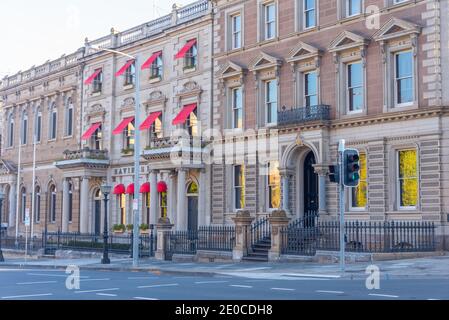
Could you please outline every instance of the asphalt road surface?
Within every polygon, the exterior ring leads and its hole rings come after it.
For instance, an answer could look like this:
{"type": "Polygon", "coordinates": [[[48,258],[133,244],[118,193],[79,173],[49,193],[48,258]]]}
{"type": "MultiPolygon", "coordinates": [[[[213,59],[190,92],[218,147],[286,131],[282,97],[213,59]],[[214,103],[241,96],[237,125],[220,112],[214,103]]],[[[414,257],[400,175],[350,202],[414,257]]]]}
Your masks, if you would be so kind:
{"type": "Polygon", "coordinates": [[[67,290],[66,283],[68,275],[63,270],[45,269],[17,269],[0,267],[0,301],[15,300],[304,300],[311,299],[316,300],[335,299],[348,300],[449,300],[449,279],[381,279],[379,289],[367,290],[364,280],[339,279],[334,276],[319,275],[309,276],[291,274],[283,279],[278,277],[270,279],[265,277],[238,277],[225,275],[207,276],[193,276],[171,275],[137,272],[99,271],[81,271],[79,277],[79,289],[67,290]]]}

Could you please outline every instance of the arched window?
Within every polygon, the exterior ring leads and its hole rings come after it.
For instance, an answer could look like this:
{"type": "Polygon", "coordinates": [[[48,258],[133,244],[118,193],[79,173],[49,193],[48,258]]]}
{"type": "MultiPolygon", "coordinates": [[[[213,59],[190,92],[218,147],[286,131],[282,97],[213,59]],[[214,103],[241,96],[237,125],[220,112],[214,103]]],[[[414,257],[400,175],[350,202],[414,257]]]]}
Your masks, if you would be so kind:
{"type": "Polygon", "coordinates": [[[69,199],[68,197],[69,205],[69,210],[68,214],[69,218],[69,222],[70,224],[73,220],[73,186],[72,182],[69,182],[69,199]]]}
{"type": "Polygon", "coordinates": [[[36,186],[35,189],[35,197],[34,202],[35,200],[34,207],[35,215],[34,213],[35,218],[35,222],[38,223],[40,222],[40,216],[41,198],[41,190],[39,186],[36,186]]]}
{"type": "Polygon", "coordinates": [[[21,141],[22,145],[25,145],[27,142],[28,124],[28,116],[26,112],[23,112],[22,117],[21,137],[21,141]]]}
{"type": "Polygon", "coordinates": [[[54,102],[50,109],[49,128],[49,140],[54,140],[56,139],[57,125],[57,112],[56,105],[54,102]]]}
{"type": "Polygon", "coordinates": [[[8,147],[12,147],[14,144],[14,121],[13,114],[11,113],[8,118],[8,141],[7,145],[8,147]]]}
{"type": "Polygon", "coordinates": [[[73,125],[74,109],[71,97],[67,99],[65,114],[65,136],[72,136],[73,134],[73,125]]]}
{"type": "Polygon", "coordinates": [[[56,189],[55,185],[51,185],[49,189],[49,207],[48,205],[49,211],[49,222],[53,222],[52,223],[56,222],[56,202],[57,196],[56,189]]]}
{"type": "Polygon", "coordinates": [[[20,209],[22,220],[22,222],[25,222],[26,210],[26,189],[27,188],[23,187],[20,194],[21,195],[20,202],[20,209]]]}
{"type": "Polygon", "coordinates": [[[35,137],[35,141],[37,142],[41,142],[42,130],[42,113],[40,107],[37,110],[35,121],[35,133],[34,131],[35,137]]]}

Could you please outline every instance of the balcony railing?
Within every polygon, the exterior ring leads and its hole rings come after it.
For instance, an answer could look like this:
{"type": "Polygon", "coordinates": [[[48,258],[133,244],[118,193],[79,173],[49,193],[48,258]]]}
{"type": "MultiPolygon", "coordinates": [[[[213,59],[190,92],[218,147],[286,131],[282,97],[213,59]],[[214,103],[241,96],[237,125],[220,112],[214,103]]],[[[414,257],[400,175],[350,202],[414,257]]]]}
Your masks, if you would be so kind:
{"type": "Polygon", "coordinates": [[[300,124],[309,122],[330,120],[330,106],[326,105],[316,105],[314,106],[295,108],[288,109],[284,106],[281,111],[278,111],[278,125],[281,126],[300,124]]]}
{"type": "Polygon", "coordinates": [[[207,153],[205,147],[209,144],[201,137],[184,136],[186,137],[165,137],[152,140],[149,146],[146,147],[142,154],[143,157],[147,159],[157,159],[170,158],[174,161],[180,161],[184,162],[189,161],[197,163],[201,163],[202,159],[204,159],[207,153]]]}
{"type": "Polygon", "coordinates": [[[107,160],[108,158],[108,151],[106,150],[94,150],[89,148],[85,148],[83,149],[74,151],[66,150],[64,153],[64,160],[73,160],[86,159],[103,160],[107,160]]]}

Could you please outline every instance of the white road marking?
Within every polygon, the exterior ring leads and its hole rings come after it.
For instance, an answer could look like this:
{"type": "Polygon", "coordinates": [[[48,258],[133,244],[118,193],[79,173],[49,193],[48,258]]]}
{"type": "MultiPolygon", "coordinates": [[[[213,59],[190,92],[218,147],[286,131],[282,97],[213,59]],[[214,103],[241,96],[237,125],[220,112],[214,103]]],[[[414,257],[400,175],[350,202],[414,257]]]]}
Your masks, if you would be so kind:
{"type": "MultiPolygon", "coordinates": [[[[67,275],[61,274],[48,274],[32,273],[28,273],[28,275],[35,276],[40,276],[57,277],[62,277],[67,278],[67,275]]],[[[78,278],[89,278],[89,276],[81,276],[78,278]]]]}
{"type": "Polygon", "coordinates": [[[29,285],[40,284],[44,284],[57,283],[57,281],[41,281],[39,282],[27,282],[15,283],[18,285],[29,285]]]}
{"type": "Polygon", "coordinates": [[[156,285],[142,286],[138,286],[138,288],[148,288],[163,287],[167,287],[176,286],[180,285],[176,283],[174,284],[162,284],[156,285]]]}
{"type": "Polygon", "coordinates": [[[87,281],[108,281],[111,279],[109,278],[103,278],[101,279],[83,279],[79,280],[84,282],[87,281]]]}
{"type": "Polygon", "coordinates": [[[400,297],[396,295],[380,294],[368,294],[368,295],[372,296],[385,297],[394,298],[398,298],[400,297]]]}
{"type": "Polygon", "coordinates": [[[287,274],[282,274],[282,276],[298,277],[307,278],[327,278],[334,279],[342,277],[339,275],[334,275],[316,274],[304,274],[294,273],[291,273],[287,274]]]}
{"type": "Polygon", "coordinates": [[[243,285],[229,285],[232,287],[247,288],[253,288],[253,286],[243,285]]]}
{"type": "Polygon", "coordinates": [[[151,280],[160,278],[158,277],[153,277],[150,276],[146,277],[129,277],[126,279],[131,280],[151,280]]]}
{"type": "Polygon", "coordinates": [[[160,300],[155,298],[140,297],[135,297],[132,299],[143,300],[149,300],[153,301],[160,300]]]}
{"type": "Polygon", "coordinates": [[[42,294],[26,295],[10,296],[2,297],[2,299],[12,299],[21,298],[34,297],[49,296],[54,295],[51,293],[45,293],[47,294],[42,294]]]}
{"type": "Polygon", "coordinates": [[[195,284],[207,284],[222,283],[226,283],[230,281],[222,281],[216,280],[218,281],[203,281],[195,282],[195,284]]]}
{"type": "Polygon", "coordinates": [[[295,291],[295,289],[287,288],[271,288],[271,290],[287,291],[295,291]]]}
{"type": "Polygon", "coordinates": [[[337,291],[325,290],[316,290],[317,293],[323,293],[338,294],[342,294],[345,292],[341,291],[337,291]]]}
{"type": "Polygon", "coordinates": [[[115,297],[118,295],[114,294],[100,293],[96,293],[96,295],[101,296],[106,296],[115,297]]]}
{"type": "Polygon", "coordinates": [[[112,291],[116,291],[120,289],[118,288],[109,288],[107,289],[88,290],[80,291],[75,291],[75,293],[91,293],[95,292],[112,291]]]}

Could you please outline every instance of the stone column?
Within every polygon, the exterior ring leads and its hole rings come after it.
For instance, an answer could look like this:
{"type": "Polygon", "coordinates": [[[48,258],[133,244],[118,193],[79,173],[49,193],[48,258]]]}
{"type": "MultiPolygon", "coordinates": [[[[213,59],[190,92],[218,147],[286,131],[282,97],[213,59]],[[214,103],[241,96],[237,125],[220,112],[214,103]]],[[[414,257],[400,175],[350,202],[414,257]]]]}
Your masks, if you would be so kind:
{"type": "Polygon", "coordinates": [[[281,169],[280,171],[282,187],[282,209],[287,212],[289,212],[289,194],[290,190],[289,185],[291,173],[288,169],[281,169]]]}
{"type": "Polygon", "coordinates": [[[328,174],[329,170],[329,166],[325,164],[318,164],[314,166],[315,171],[318,175],[319,183],[319,215],[326,215],[327,213],[326,198],[326,181],[328,174]]]}
{"type": "Polygon", "coordinates": [[[15,226],[15,222],[16,204],[16,182],[12,182],[14,183],[11,183],[9,194],[9,213],[5,213],[5,214],[9,214],[9,221],[8,228],[15,226]]]}
{"type": "Polygon", "coordinates": [[[187,230],[187,225],[186,200],[185,188],[186,182],[186,173],[187,175],[186,169],[178,169],[178,174],[177,197],[177,219],[175,227],[176,230],[187,230]]]}
{"type": "Polygon", "coordinates": [[[173,226],[168,218],[160,218],[156,226],[157,232],[157,249],[155,253],[155,258],[158,260],[165,260],[166,254],[166,246],[167,234],[171,232],[173,226]]]}
{"type": "Polygon", "coordinates": [[[84,177],[82,178],[81,189],[81,197],[80,202],[81,200],[80,221],[80,232],[83,233],[89,233],[89,229],[88,231],[89,225],[89,179],[88,177],[84,177]]]}
{"type": "Polygon", "coordinates": [[[286,212],[283,210],[277,210],[272,212],[271,216],[268,218],[271,226],[271,249],[269,250],[268,257],[269,261],[278,261],[280,257],[281,253],[282,239],[282,235],[281,230],[287,227],[290,219],[287,216],[286,212]]]}
{"type": "Polygon", "coordinates": [[[157,181],[157,172],[153,170],[150,173],[150,178],[149,176],[150,184],[150,224],[156,225],[158,220],[158,216],[157,212],[158,202],[157,181]]]}
{"type": "Polygon", "coordinates": [[[62,232],[64,233],[68,232],[69,224],[69,183],[67,179],[63,179],[63,203],[62,222],[62,232]]]}
{"type": "Polygon", "coordinates": [[[250,241],[251,241],[250,229],[252,221],[254,220],[254,217],[251,217],[249,210],[241,210],[237,212],[236,216],[232,218],[235,224],[235,231],[236,237],[235,246],[232,253],[234,261],[241,261],[244,256],[247,256],[248,252],[248,249],[251,245],[250,241]]]}
{"type": "Polygon", "coordinates": [[[175,195],[175,182],[174,180],[176,176],[176,173],[177,172],[173,171],[169,173],[168,185],[167,198],[167,205],[168,217],[172,223],[176,223],[176,216],[175,212],[176,208],[175,204],[176,202],[174,197],[175,195]]]}
{"type": "Polygon", "coordinates": [[[206,176],[206,172],[205,168],[200,170],[199,189],[199,206],[198,211],[199,217],[198,224],[199,226],[203,226],[207,225],[206,213],[207,213],[206,205],[206,200],[207,184],[206,186],[207,181],[206,176]]]}

